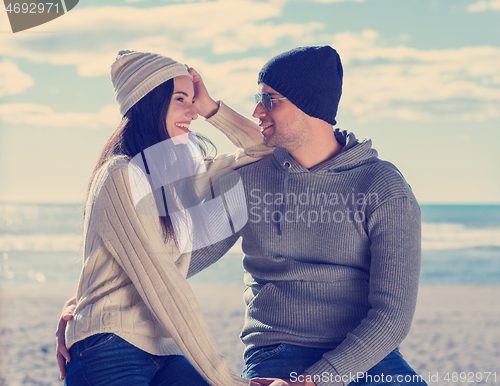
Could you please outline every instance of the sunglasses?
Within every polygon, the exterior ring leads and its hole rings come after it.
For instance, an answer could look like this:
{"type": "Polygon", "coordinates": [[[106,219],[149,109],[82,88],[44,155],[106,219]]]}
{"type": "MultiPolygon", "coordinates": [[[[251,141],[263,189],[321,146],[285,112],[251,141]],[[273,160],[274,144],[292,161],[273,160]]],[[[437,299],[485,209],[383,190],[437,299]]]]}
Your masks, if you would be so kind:
{"type": "Polygon", "coordinates": [[[265,93],[260,93],[262,94],[256,94],[255,97],[255,103],[257,104],[260,102],[265,108],[269,113],[273,108],[272,101],[277,100],[287,99],[286,97],[276,98],[271,98],[269,94],[265,93]]]}

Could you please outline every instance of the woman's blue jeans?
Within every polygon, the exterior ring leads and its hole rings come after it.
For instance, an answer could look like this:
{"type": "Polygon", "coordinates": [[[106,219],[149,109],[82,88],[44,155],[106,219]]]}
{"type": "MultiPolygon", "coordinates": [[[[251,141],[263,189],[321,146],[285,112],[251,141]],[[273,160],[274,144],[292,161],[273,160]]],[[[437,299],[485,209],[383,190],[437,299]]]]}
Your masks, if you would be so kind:
{"type": "Polygon", "coordinates": [[[74,344],[70,349],[71,361],[67,365],[67,373],[65,381],[66,386],[145,386],[210,386],[184,356],[178,355],[156,356],[139,349],[118,336],[110,333],[103,333],[91,336],[74,344]]]}
{"type": "MultiPolygon", "coordinates": [[[[328,349],[311,348],[282,343],[277,345],[261,347],[248,351],[245,355],[245,365],[242,376],[248,379],[256,377],[290,379],[294,381],[302,381],[299,377],[309,367],[321,359],[325,353],[332,350],[328,349]]],[[[414,371],[403,358],[397,348],[385,358],[365,373],[351,374],[338,379],[332,374],[327,373],[320,375],[322,381],[332,383],[342,381],[350,386],[379,386],[383,385],[400,386],[427,386],[423,378],[418,375],[414,371]]]]}

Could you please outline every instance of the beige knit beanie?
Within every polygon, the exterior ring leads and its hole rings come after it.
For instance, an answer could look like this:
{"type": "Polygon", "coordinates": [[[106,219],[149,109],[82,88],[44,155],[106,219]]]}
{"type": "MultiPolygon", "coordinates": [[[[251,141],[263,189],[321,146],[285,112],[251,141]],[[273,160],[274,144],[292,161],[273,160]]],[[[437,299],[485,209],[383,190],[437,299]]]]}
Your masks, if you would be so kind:
{"type": "Polygon", "coordinates": [[[148,93],[156,87],[170,79],[182,75],[189,75],[186,66],[171,59],[157,54],[140,52],[125,50],[121,50],[111,68],[111,80],[115,90],[115,97],[120,106],[120,113],[124,116],[129,109],[148,93]]]}

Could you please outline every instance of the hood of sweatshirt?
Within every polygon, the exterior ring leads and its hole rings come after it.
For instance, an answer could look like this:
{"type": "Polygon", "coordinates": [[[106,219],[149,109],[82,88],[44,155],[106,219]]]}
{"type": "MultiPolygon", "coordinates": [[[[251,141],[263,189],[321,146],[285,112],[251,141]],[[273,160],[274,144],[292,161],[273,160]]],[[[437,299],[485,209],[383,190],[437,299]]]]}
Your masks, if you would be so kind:
{"type": "MultiPolygon", "coordinates": [[[[283,197],[287,197],[290,174],[299,173],[304,173],[327,174],[338,173],[354,169],[364,165],[378,161],[378,154],[376,150],[372,148],[372,143],[370,139],[365,139],[358,141],[353,133],[335,129],[334,134],[338,143],[344,147],[338,155],[315,166],[309,169],[306,168],[296,161],[286,150],[279,148],[274,149],[272,160],[277,168],[284,170],[283,182],[282,186],[283,192],[283,197]]],[[[281,213],[281,219],[278,225],[278,234],[282,235],[284,225],[285,211],[285,202],[280,207],[281,213]]]]}
{"type": "Polygon", "coordinates": [[[278,168],[287,170],[291,173],[315,173],[319,174],[328,173],[336,173],[349,170],[354,169],[363,165],[377,161],[378,154],[376,150],[372,148],[372,143],[371,139],[366,139],[358,140],[352,132],[342,131],[336,128],[334,132],[337,142],[344,147],[341,152],[336,156],[317,165],[309,169],[306,168],[300,164],[285,150],[280,148],[276,148],[273,153],[273,162],[278,168]]]}

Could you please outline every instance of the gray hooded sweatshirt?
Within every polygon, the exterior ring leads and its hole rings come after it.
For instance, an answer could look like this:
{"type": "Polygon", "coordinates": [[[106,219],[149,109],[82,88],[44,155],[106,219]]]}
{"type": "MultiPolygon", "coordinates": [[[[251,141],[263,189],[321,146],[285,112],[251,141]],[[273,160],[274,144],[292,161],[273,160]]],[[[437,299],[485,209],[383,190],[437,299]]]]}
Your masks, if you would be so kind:
{"type": "Polygon", "coordinates": [[[241,237],[244,255],[246,318],[241,337],[247,349],[283,343],[331,349],[321,360],[305,371],[317,378],[317,385],[343,385],[343,382],[321,381],[321,374],[328,373],[331,379],[347,379],[348,375],[366,371],[379,362],[400,344],[409,331],[416,303],[420,268],[421,244],[421,223],[419,206],[408,184],[395,166],[379,159],[369,140],[358,141],[353,134],[335,130],[336,140],[345,147],[339,155],[309,169],[302,166],[285,150],[276,148],[272,156],[238,170],[245,190],[246,201],[229,205],[247,209],[247,224],[233,236],[204,250],[193,253],[189,276],[212,264],[241,237]]]}

